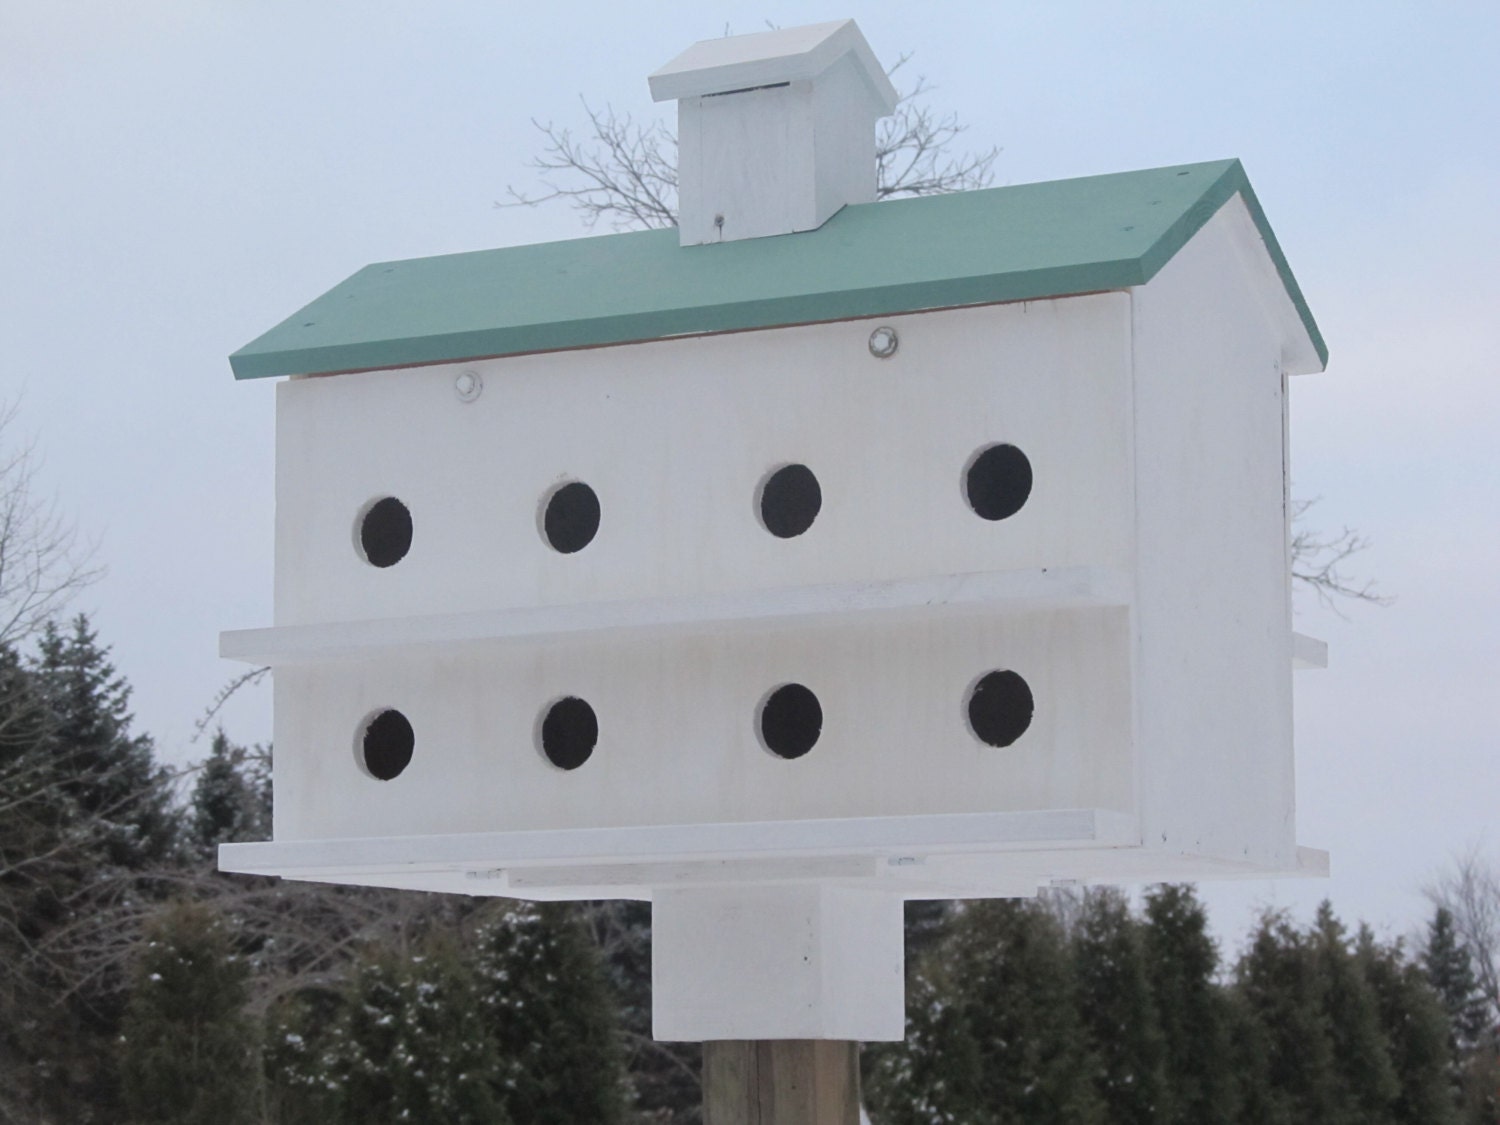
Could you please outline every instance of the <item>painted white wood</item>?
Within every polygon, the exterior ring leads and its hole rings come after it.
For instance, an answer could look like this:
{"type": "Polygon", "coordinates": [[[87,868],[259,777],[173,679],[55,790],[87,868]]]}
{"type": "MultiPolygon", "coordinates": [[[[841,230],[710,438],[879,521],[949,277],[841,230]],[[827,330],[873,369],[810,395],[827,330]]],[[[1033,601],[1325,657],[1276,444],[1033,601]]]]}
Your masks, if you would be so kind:
{"type": "Polygon", "coordinates": [[[1147,844],[1165,850],[1247,861],[1277,870],[1295,868],[1291,675],[1293,656],[1285,514],[1283,358],[1281,342],[1255,301],[1255,280],[1243,269],[1237,240],[1244,207],[1236,200],[1225,206],[1149,284],[1133,292],[1134,320],[1137,615],[1135,674],[1141,824],[1147,844]]]}
{"type": "Polygon", "coordinates": [[[221,635],[220,656],[258,664],[280,664],[368,657],[412,646],[470,646],[512,640],[625,630],[644,638],[672,636],[733,624],[775,628],[795,620],[810,625],[878,619],[925,619],[982,606],[1008,614],[1044,610],[1128,605],[1134,582],[1127,571],[1088,567],[942,575],[678,597],[498,609],[464,614],[443,614],[229,631],[221,635]]]}
{"type": "Polygon", "coordinates": [[[1130,465],[1130,298],[1112,294],[666,341],[480,362],[282,382],[277,389],[276,626],[285,626],[709,596],[969,573],[1132,568],[1133,474],[1130,465]],[[1014,443],[1032,462],[1035,481],[1029,502],[1014,517],[994,523],[977,518],[963,499],[963,471],[973,453],[994,442],[1014,443]],[[808,533],[778,540],[759,523],[755,492],[767,473],[789,461],[807,464],[820,480],[823,508],[808,533]],[[537,530],[540,505],[554,486],[572,479],[586,481],[599,495],[603,515],[596,539],[576,555],[559,555],[537,530]],[[415,522],[411,553],[388,570],[367,564],[356,547],[356,519],[366,504],[387,494],[404,500],[415,522]],[[897,328],[901,349],[889,360],[870,356],[868,336],[879,323],[897,328]],[[471,404],[457,398],[453,381],[468,369],[483,374],[484,393],[471,404]]]}
{"type": "Polygon", "coordinates": [[[659,1040],[833,1039],[863,1041],[898,1041],[904,1036],[905,1010],[901,900],[889,895],[843,888],[790,886],[674,889],[659,892],[653,899],[652,953],[653,1035],[659,1040]]]}
{"type": "Polygon", "coordinates": [[[816,24],[699,41],[651,74],[648,81],[654,101],[674,100],[793,81],[811,81],[849,55],[887,114],[895,110],[899,96],[852,18],[816,24]]]}
{"type": "Polygon", "coordinates": [[[1328,642],[1300,633],[1293,633],[1294,669],[1301,670],[1327,669],[1328,665],[1328,642]]]}
{"type": "Polygon", "coordinates": [[[1219,236],[1233,245],[1235,258],[1248,283],[1247,291],[1238,295],[1241,309],[1257,308],[1279,343],[1282,367],[1287,375],[1302,375],[1324,371],[1324,364],[1274,262],[1267,252],[1264,241],[1243,199],[1237,195],[1227,202],[1215,219],[1221,228],[1219,236]]]}
{"type": "Polygon", "coordinates": [[[510,831],[1086,808],[1129,810],[1132,792],[1127,610],[1055,610],[1020,615],[979,609],[914,623],[712,631],[644,642],[633,635],[585,635],[457,652],[444,649],[279,667],[274,681],[275,832],[278,839],[423,835],[432,833],[510,831]],[[965,698],[972,683],[991,670],[1014,670],[1031,686],[1035,709],[1031,725],[1012,747],[984,746],[968,729],[965,698]],[[798,682],[817,694],[822,713],[821,734],[811,752],[792,761],[763,748],[756,726],[760,704],[772,688],[798,682]],[[586,700],[597,716],[600,738],[591,758],[576,770],[559,770],[538,751],[535,731],[545,706],[568,695],[586,700]],[[402,712],[416,733],[411,764],[394,780],[378,781],[358,766],[358,745],[369,716],[388,707],[402,712]]]}
{"type": "Polygon", "coordinates": [[[707,41],[695,45],[649,77],[655,100],[678,99],[678,225],[681,244],[686,246],[815,230],[845,204],[870,202],[876,198],[875,121],[893,111],[898,97],[853,20],[707,41]]]}
{"type": "MultiPolygon", "coordinates": [[[[543,899],[644,898],[659,907],[658,1034],[690,1038],[899,1038],[901,899],[1027,895],[1048,884],[1326,874],[1327,856],[1294,843],[1291,668],[1326,664],[1326,645],[1290,630],[1284,373],[1309,366],[1282,307],[1263,298],[1266,262],[1242,202],[1229,202],[1149,284],[1132,291],[283,383],[279,389],[275,626],[224,635],[225,653],[275,663],[275,842],[223,846],[222,868],[306,880],[543,899]],[[976,452],[998,442],[1023,449],[1034,471],[1028,502],[1008,520],[983,521],[965,503],[963,473],[976,452]],[[984,746],[968,727],[965,696],[980,674],[1004,668],[1023,675],[1035,699],[1031,726],[1008,748],[984,746]],[[761,745],[755,718],[768,690],[793,681],[814,690],[823,709],[819,740],[807,756],[784,761],[761,745]],[[766,474],[790,462],[808,465],[820,480],[823,508],[804,536],[778,540],[759,523],[756,495],[766,474]],[[543,708],[565,695],[587,699],[599,719],[599,743],[580,769],[560,771],[536,747],[543,708]],[[603,514],[597,539],[573,556],[551,550],[539,530],[546,495],[574,479],[596,490],[603,514]],[[389,569],[369,566],[358,548],[359,513],[387,494],[407,504],[415,527],[410,554],[389,569]],[[369,716],[398,708],[416,731],[411,765],[387,782],[360,767],[360,738],[369,716]],[[893,358],[872,358],[868,333],[883,323],[901,337],[893,358]],[[454,393],[463,372],[480,376],[482,395],[454,393]]],[[[816,106],[855,72],[848,55],[775,95],[816,106]]],[[[782,128],[747,101],[722,109],[745,133],[782,128]]]]}
{"type": "Polygon", "coordinates": [[[1129,815],[1100,809],[1061,809],[1057,810],[880,818],[816,818],[723,824],[681,824],[639,827],[314,839],[221,845],[219,855],[225,870],[263,874],[308,875],[341,870],[396,870],[404,867],[482,871],[566,862],[589,865],[630,864],[691,860],[719,863],[736,858],[869,855],[898,857],[942,851],[976,851],[1098,846],[1123,847],[1139,843],[1139,832],[1129,815]]]}

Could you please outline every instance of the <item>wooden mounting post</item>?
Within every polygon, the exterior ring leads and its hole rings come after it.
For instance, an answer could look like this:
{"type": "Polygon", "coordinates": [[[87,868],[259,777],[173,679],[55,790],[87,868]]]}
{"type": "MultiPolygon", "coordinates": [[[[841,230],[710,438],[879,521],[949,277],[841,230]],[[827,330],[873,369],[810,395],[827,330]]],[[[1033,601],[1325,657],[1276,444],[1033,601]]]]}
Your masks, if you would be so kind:
{"type": "Polygon", "coordinates": [[[703,1043],[704,1125],[858,1125],[860,1112],[859,1044],[850,1040],[726,1040],[703,1043]]]}

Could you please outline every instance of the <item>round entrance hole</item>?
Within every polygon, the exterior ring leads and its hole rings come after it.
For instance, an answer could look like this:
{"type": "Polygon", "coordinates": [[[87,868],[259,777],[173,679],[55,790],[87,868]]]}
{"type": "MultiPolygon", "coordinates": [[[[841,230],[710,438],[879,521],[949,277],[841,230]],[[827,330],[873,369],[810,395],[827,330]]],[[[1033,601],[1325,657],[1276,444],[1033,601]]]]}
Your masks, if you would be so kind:
{"type": "Polygon", "coordinates": [[[547,499],[543,512],[542,529],[547,542],[560,553],[569,554],[582,550],[594,539],[599,527],[601,511],[598,497],[590,486],[578,480],[565,484],[554,490],[547,499]]]}
{"type": "Polygon", "coordinates": [[[358,532],[359,546],[364,557],[371,565],[381,568],[393,566],[405,557],[411,546],[413,534],[413,524],[410,511],[403,502],[393,496],[386,496],[369,505],[360,517],[358,532]]]}
{"type": "Polygon", "coordinates": [[[1008,670],[996,670],[981,676],[970,689],[966,706],[968,723],[974,735],[989,746],[1000,748],[1012,745],[1025,733],[1031,723],[1034,712],[1034,700],[1028,684],[1018,673],[1008,670]]]}
{"type": "Polygon", "coordinates": [[[542,754],[555,766],[564,770],[573,770],[584,764],[591,757],[597,742],[599,730],[596,714],[584,699],[570,696],[557,700],[547,708],[540,723],[538,738],[542,754]]]}
{"type": "Polygon", "coordinates": [[[373,714],[364,725],[359,747],[359,759],[366,772],[377,780],[388,781],[400,775],[410,763],[414,748],[414,732],[410,723],[402,713],[393,709],[384,709],[373,714]]]}
{"type": "Polygon", "coordinates": [[[809,752],[819,739],[823,720],[821,705],[813,692],[802,684],[790,683],[774,689],[761,704],[758,721],[761,741],[769,751],[784,759],[797,759],[809,752]]]}
{"type": "Polygon", "coordinates": [[[792,538],[801,535],[811,527],[821,508],[821,490],[817,478],[807,466],[802,464],[789,464],[774,471],[763,481],[759,490],[758,504],[761,520],[766,529],[779,538],[792,538]]]}
{"type": "Polygon", "coordinates": [[[981,450],[970,462],[965,473],[965,496],[974,512],[986,520],[997,521],[1012,516],[1024,506],[1031,492],[1033,481],[1032,467],[1024,453],[1012,444],[995,444],[981,450]]]}

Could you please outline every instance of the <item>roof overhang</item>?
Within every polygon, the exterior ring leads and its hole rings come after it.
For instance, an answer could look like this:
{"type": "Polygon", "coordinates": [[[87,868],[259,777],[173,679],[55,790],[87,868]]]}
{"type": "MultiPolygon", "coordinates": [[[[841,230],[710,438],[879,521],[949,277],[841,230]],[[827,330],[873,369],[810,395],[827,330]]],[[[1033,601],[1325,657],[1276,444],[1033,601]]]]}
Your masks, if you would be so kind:
{"type": "Polygon", "coordinates": [[[673,229],[636,232],[376,264],[360,271],[229,357],[237,379],[333,373],[434,364],[530,353],[1126,289],[1145,284],[1229,201],[1239,198],[1250,221],[1248,251],[1293,373],[1321,370],[1328,356],[1321,334],[1239,161],[1220,161],[846,207],[816,231],[682,248],[673,229]]]}

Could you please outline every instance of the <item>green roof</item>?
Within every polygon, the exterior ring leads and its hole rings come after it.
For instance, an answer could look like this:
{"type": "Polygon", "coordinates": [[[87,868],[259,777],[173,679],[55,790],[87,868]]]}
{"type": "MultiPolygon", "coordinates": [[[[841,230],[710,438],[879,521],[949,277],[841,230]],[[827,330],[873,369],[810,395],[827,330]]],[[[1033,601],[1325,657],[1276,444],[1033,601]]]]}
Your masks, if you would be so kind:
{"type": "Polygon", "coordinates": [[[681,248],[676,230],[634,232],[377,264],[366,267],[229,357],[237,379],[408,366],[524,353],[1121,289],[1146,283],[1236,192],[1243,197],[1319,359],[1327,361],[1324,342],[1238,161],[1230,160],[844,207],[817,231],[681,248]]]}

